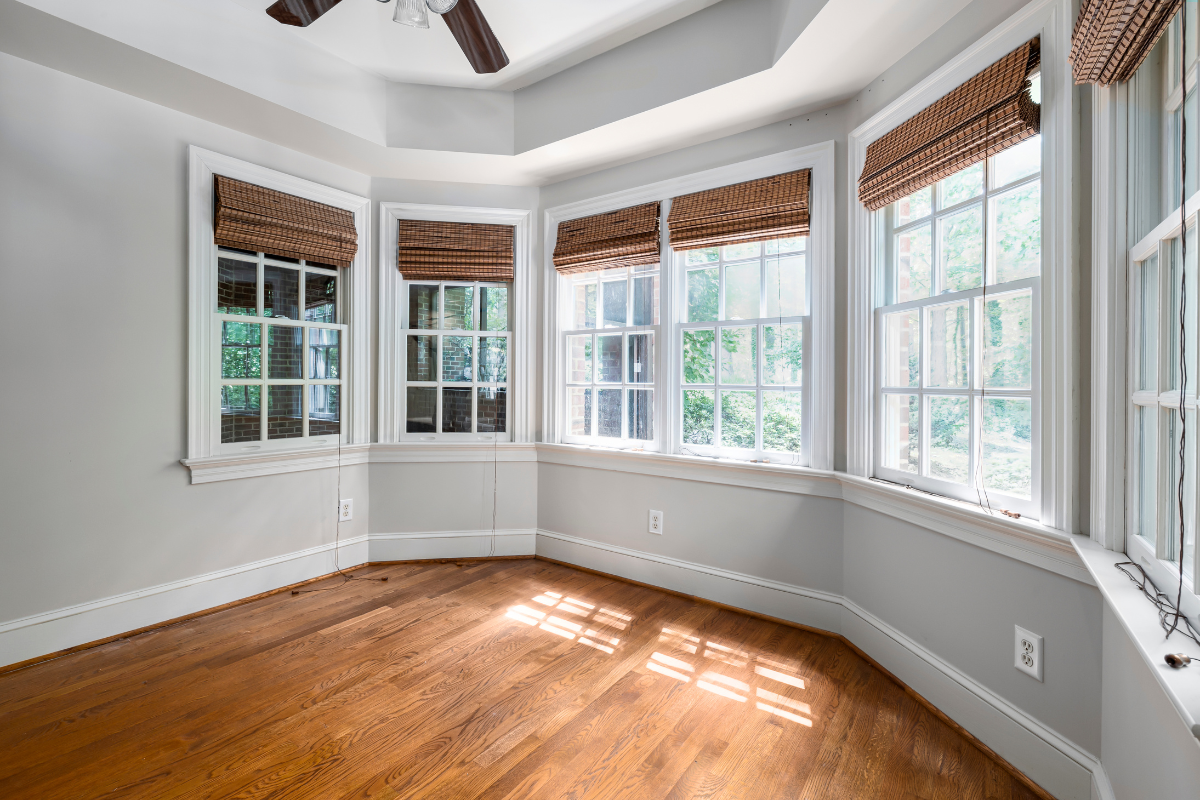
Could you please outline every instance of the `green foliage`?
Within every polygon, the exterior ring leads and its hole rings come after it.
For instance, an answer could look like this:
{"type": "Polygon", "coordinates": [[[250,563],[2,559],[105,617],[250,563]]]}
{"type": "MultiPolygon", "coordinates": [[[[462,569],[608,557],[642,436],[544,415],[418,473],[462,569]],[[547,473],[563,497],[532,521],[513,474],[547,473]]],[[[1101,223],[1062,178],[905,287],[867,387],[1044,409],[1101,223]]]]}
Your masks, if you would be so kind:
{"type": "Polygon", "coordinates": [[[715,384],[715,366],[713,350],[716,335],[713,329],[684,331],[683,342],[684,382],[690,384],[715,384]]]}
{"type": "Polygon", "coordinates": [[[684,390],[683,395],[683,440],[685,444],[706,445],[712,445],[714,441],[714,403],[712,391],[698,390],[684,390]]]}
{"type": "Polygon", "coordinates": [[[939,258],[942,269],[940,291],[944,293],[976,288],[981,285],[983,257],[983,212],[981,206],[974,206],[939,221],[941,254],[939,258]]]}
{"type": "Polygon", "coordinates": [[[694,270],[687,272],[687,285],[688,321],[716,321],[718,317],[718,298],[719,282],[718,269],[714,267],[709,269],[694,270]]]}
{"type": "Polygon", "coordinates": [[[995,199],[996,282],[1000,283],[1040,275],[1041,257],[1041,206],[1040,183],[1036,183],[995,199]]]}
{"type": "Polygon", "coordinates": [[[763,392],[763,448],[767,450],[797,453],[801,451],[802,431],[801,399],[799,393],[763,392]]]}
{"type": "Polygon", "coordinates": [[[261,326],[257,324],[225,322],[222,327],[221,374],[223,378],[261,378],[261,326]]]}
{"type": "Polygon", "coordinates": [[[801,381],[803,361],[803,348],[802,327],[798,325],[786,325],[782,326],[764,326],[764,383],[770,385],[798,385],[801,381]]]}
{"type": "Polygon", "coordinates": [[[751,391],[724,391],[721,395],[721,444],[728,447],[751,449],[755,448],[756,398],[755,393],[751,391]]]}

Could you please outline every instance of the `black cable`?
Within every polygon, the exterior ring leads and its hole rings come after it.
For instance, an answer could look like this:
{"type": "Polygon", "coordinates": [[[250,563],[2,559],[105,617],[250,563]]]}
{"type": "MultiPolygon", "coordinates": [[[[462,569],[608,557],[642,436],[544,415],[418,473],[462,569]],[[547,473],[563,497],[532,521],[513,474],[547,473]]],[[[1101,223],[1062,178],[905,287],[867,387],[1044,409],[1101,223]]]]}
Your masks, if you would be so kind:
{"type": "Polygon", "coordinates": [[[1178,588],[1173,620],[1167,630],[1168,637],[1177,629],[1182,614],[1181,607],[1183,585],[1186,529],[1185,508],[1186,439],[1186,395],[1187,391],[1186,336],[1187,279],[1186,212],[1186,101],[1187,93],[1186,2],[1181,4],[1180,14],[1181,70],[1180,156],[1181,178],[1180,192],[1181,200],[1180,214],[1181,218],[1181,276],[1179,326],[1179,399],[1178,404],[1180,433],[1178,449],[1179,472],[1176,493],[1178,520],[1178,588]]]}
{"type": "Polygon", "coordinates": [[[1193,626],[1188,618],[1180,613],[1177,606],[1173,606],[1168,595],[1161,591],[1152,581],[1141,566],[1133,562],[1120,562],[1114,566],[1130,578],[1157,609],[1161,626],[1168,631],[1167,639],[1175,629],[1167,621],[1170,616],[1183,623],[1178,629],[1195,643],[1200,646],[1200,632],[1193,626]],[[1140,578],[1125,568],[1132,567],[1139,571],[1140,578]]]}

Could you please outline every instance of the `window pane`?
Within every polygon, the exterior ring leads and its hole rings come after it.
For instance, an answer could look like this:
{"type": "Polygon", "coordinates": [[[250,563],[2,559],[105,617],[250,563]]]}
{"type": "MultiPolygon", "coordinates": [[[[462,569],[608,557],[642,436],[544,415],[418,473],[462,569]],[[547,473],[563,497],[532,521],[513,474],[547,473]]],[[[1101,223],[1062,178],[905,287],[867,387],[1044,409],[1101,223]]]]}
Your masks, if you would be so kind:
{"type": "Polygon", "coordinates": [[[507,338],[499,337],[480,337],[479,364],[479,381],[486,383],[507,383],[507,338]]]}
{"type": "Polygon", "coordinates": [[[427,285],[409,285],[409,292],[410,296],[408,325],[410,329],[438,329],[438,321],[439,287],[427,285]]]}
{"type": "Polygon", "coordinates": [[[929,297],[931,292],[931,236],[929,227],[924,227],[896,236],[896,267],[895,286],[896,302],[900,303],[929,297]]]}
{"type": "Polygon", "coordinates": [[[301,399],[303,386],[298,385],[273,385],[267,387],[268,397],[268,439],[281,439],[302,437],[303,433],[303,425],[301,399]]]}
{"type": "Polygon", "coordinates": [[[757,341],[755,327],[740,327],[721,329],[721,382],[725,384],[748,384],[752,385],[756,383],[757,341]]]}
{"type": "Polygon", "coordinates": [[[765,243],[765,253],[768,255],[775,255],[785,253],[802,251],[806,249],[807,237],[796,237],[794,238],[788,238],[772,240],[765,243]]]}
{"type": "Polygon", "coordinates": [[[917,395],[904,395],[888,394],[884,396],[883,453],[883,467],[916,474],[919,468],[919,401],[917,395]]]}
{"type": "Polygon", "coordinates": [[[983,245],[983,215],[981,206],[974,206],[938,220],[939,248],[939,293],[954,292],[979,287],[982,281],[983,245]]]}
{"type": "Polygon", "coordinates": [[[683,440],[684,444],[709,445],[714,444],[714,394],[712,390],[683,390],[683,440]]]}
{"type": "Polygon", "coordinates": [[[1156,419],[1157,407],[1137,406],[1135,410],[1135,449],[1136,467],[1135,490],[1136,494],[1135,525],[1135,532],[1150,543],[1151,547],[1155,547],[1157,526],[1156,519],[1157,506],[1156,483],[1157,449],[1156,419]]]}
{"type": "Polygon", "coordinates": [[[684,382],[688,384],[715,384],[715,360],[714,351],[715,333],[713,329],[683,330],[683,358],[684,382]]]}
{"type": "Polygon", "coordinates": [[[627,437],[636,440],[650,440],[654,439],[653,422],[653,391],[646,389],[629,389],[627,393],[628,409],[629,407],[627,437]]]}
{"type": "Polygon", "coordinates": [[[979,163],[946,178],[939,182],[939,207],[944,208],[958,204],[982,194],[984,181],[984,172],[983,163],[979,163]]]}
{"type": "Polygon", "coordinates": [[[798,324],[778,325],[769,325],[763,327],[764,365],[763,383],[769,385],[800,385],[802,381],[803,353],[803,340],[802,325],[798,324]]]}
{"type": "Polygon", "coordinates": [[[900,226],[929,215],[932,209],[932,187],[926,187],[896,202],[895,208],[896,214],[896,226],[900,226]]]}
{"type": "Polygon", "coordinates": [[[221,427],[221,443],[231,443],[261,440],[261,409],[260,405],[261,387],[256,385],[228,386],[222,386],[221,427]]]}
{"type": "Polygon", "coordinates": [[[336,276],[313,272],[305,272],[305,309],[304,320],[312,322],[336,323],[337,283],[336,276]]]}
{"type": "Polygon", "coordinates": [[[884,378],[884,385],[890,387],[915,387],[919,385],[919,310],[913,310],[888,314],[883,317],[885,359],[884,378]]]}
{"type": "Polygon", "coordinates": [[[595,282],[584,284],[575,284],[574,289],[573,308],[575,329],[591,329],[596,327],[597,299],[597,288],[595,282]]]}
{"type": "Polygon", "coordinates": [[[494,387],[479,387],[477,391],[477,411],[478,417],[477,432],[484,433],[492,432],[501,433],[506,431],[506,389],[494,387]]]}
{"type": "Polygon", "coordinates": [[[706,248],[687,251],[685,255],[685,261],[686,265],[692,265],[708,263],[716,263],[719,259],[719,247],[706,248]]]}
{"type": "Polygon", "coordinates": [[[337,435],[340,431],[340,387],[335,385],[309,385],[309,436],[337,435]]]}
{"type": "Polygon", "coordinates": [[[481,330],[490,331],[508,331],[508,289],[504,287],[480,287],[481,298],[480,302],[482,318],[481,330]]]}
{"type": "Polygon", "coordinates": [[[929,399],[930,431],[929,474],[934,477],[965,484],[969,475],[969,408],[970,400],[964,397],[933,397],[929,399]]]}
{"type": "Polygon", "coordinates": [[[1031,443],[1032,403],[1030,399],[986,398],[983,403],[983,480],[985,488],[1027,498],[1031,498],[1032,474],[1032,450],[1031,443]]]}
{"type": "Polygon", "coordinates": [[[968,388],[969,340],[969,312],[967,303],[963,302],[930,308],[926,313],[928,324],[926,344],[928,361],[927,385],[935,387],[956,388],[968,388]]]}
{"type": "Polygon", "coordinates": [[[407,340],[407,381],[437,381],[436,367],[437,363],[437,335],[408,335],[407,340]]]}
{"type": "MultiPolygon", "coordinates": [[[[1181,239],[1177,237],[1168,241],[1170,316],[1168,323],[1167,346],[1168,368],[1171,379],[1169,387],[1179,389],[1179,335],[1180,301],[1183,276],[1181,239]]],[[[1196,342],[1196,320],[1197,292],[1195,227],[1188,229],[1188,262],[1186,287],[1187,291],[1185,315],[1185,336],[1188,343],[1196,342]]],[[[1194,387],[1196,378],[1195,357],[1197,348],[1190,343],[1186,349],[1187,363],[1188,388],[1194,387]]]]}
{"type": "Polygon", "coordinates": [[[473,330],[473,309],[474,287],[448,286],[444,290],[444,329],[451,330],[473,330]]]}
{"type": "MultiPolygon", "coordinates": [[[[1179,525],[1178,496],[1180,468],[1179,457],[1181,431],[1178,411],[1173,409],[1165,412],[1163,416],[1167,425],[1166,476],[1167,499],[1164,526],[1166,560],[1178,565],[1180,536],[1179,525]]],[[[1187,432],[1184,457],[1185,464],[1183,492],[1184,514],[1184,575],[1191,575],[1194,564],[1193,552],[1195,539],[1196,483],[1194,472],[1196,465],[1195,433],[1196,414],[1188,411],[1186,419],[1187,432]]]]}
{"type": "Polygon", "coordinates": [[[1032,294],[1028,291],[987,298],[983,321],[983,376],[985,386],[991,388],[1030,388],[1032,373],[1032,294]]]}
{"type": "Polygon", "coordinates": [[[764,391],[762,395],[763,409],[763,450],[796,453],[801,452],[802,397],[799,392],[764,391]]]}
{"type": "Polygon", "coordinates": [[[299,327],[269,325],[268,330],[268,378],[273,379],[298,379],[302,377],[302,365],[303,329],[299,327]]]}
{"type": "Polygon", "coordinates": [[[299,270],[267,265],[264,269],[264,315],[270,317],[299,320],[299,270]]]}
{"type": "Polygon", "coordinates": [[[634,283],[633,316],[632,324],[640,326],[659,325],[660,281],[659,275],[636,277],[634,283]]]}
{"type": "Polygon", "coordinates": [[[760,261],[726,265],[725,270],[725,319],[759,319],[760,285],[760,261]]]}
{"type": "Polygon", "coordinates": [[[628,337],[628,357],[629,373],[626,378],[628,383],[653,383],[654,333],[634,334],[630,333],[628,337]]]}
{"type": "Polygon", "coordinates": [[[592,336],[588,335],[567,337],[568,367],[568,381],[574,383],[590,383],[592,379],[592,336]]]}
{"type": "Polygon", "coordinates": [[[597,382],[610,383],[620,383],[622,379],[622,336],[618,334],[598,336],[598,369],[597,382]]]}
{"type": "Polygon", "coordinates": [[[576,388],[568,390],[569,431],[571,435],[582,436],[592,436],[592,388],[576,388]]]}
{"type": "Polygon", "coordinates": [[[217,313],[257,316],[257,264],[229,258],[218,258],[218,280],[217,313]]]}
{"type": "Polygon", "coordinates": [[[1041,265],[1041,207],[1040,182],[1036,182],[991,199],[994,282],[1001,283],[1040,275],[1041,265]]]}
{"type": "Polygon", "coordinates": [[[776,317],[801,316],[807,314],[805,255],[798,255],[782,258],[768,258],[766,264],[766,317],[776,317]]]}
{"type": "Polygon", "coordinates": [[[628,315],[627,305],[628,281],[623,279],[618,281],[607,281],[602,283],[603,293],[603,305],[604,327],[623,327],[627,325],[628,315]]]}
{"type": "Polygon", "coordinates": [[[751,242],[746,243],[723,246],[723,258],[727,261],[732,261],[749,258],[756,258],[760,256],[761,252],[761,242],[751,242]]]}
{"type": "Polygon", "coordinates": [[[621,389],[599,389],[598,394],[598,435],[602,437],[620,438],[622,434],[621,389]]]}
{"type": "Polygon", "coordinates": [[[721,444],[727,447],[750,449],[755,448],[756,406],[756,393],[752,391],[722,391],[721,396],[721,444]]]}
{"type": "Polygon", "coordinates": [[[435,387],[408,387],[406,399],[406,433],[432,433],[436,431],[435,422],[437,390],[435,387]]]}
{"type": "Polygon", "coordinates": [[[992,165],[993,171],[993,186],[1000,187],[1038,172],[1041,167],[1041,140],[1039,135],[1002,151],[993,157],[992,165]]]}
{"type": "Polygon", "coordinates": [[[313,379],[335,379],[340,377],[340,331],[331,329],[309,328],[309,377],[313,379]]]}
{"type": "Polygon", "coordinates": [[[222,326],[221,374],[222,378],[261,378],[261,325],[244,323],[224,322],[222,326]]]}
{"type": "Polygon", "coordinates": [[[444,388],[442,392],[442,419],[441,432],[446,433],[468,433],[472,431],[471,388],[444,388]]]}
{"type": "Polygon", "coordinates": [[[689,271],[686,278],[688,311],[687,316],[688,322],[705,321],[716,321],[718,317],[718,289],[719,281],[717,268],[710,268],[689,271]]]}
{"type": "Polygon", "coordinates": [[[1157,312],[1158,300],[1158,258],[1156,254],[1144,262],[1140,267],[1138,288],[1140,297],[1138,337],[1140,344],[1137,355],[1139,364],[1139,389],[1150,390],[1154,389],[1157,383],[1157,334],[1158,316],[1157,312]]]}
{"type": "Polygon", "coordinates": [[[442,380],[452,382],[472,381],[472,350],[474,341],[472,337],[456,336],[444,336],[442,344],[442,380]]]}

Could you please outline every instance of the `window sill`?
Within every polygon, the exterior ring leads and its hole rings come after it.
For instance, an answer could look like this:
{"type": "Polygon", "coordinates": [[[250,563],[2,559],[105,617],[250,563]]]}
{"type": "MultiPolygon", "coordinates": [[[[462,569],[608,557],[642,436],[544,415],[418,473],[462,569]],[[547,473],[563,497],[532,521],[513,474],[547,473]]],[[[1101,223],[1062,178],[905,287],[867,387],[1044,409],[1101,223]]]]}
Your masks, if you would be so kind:
{"type": "Polygon", "coordinates": [[[435,441],[426,442],[377,443],[370,445],[369,463],[426,463],[463,462],[537,462],[536,446],[532,443],[435,441]]]}
{"type": "Polygon", "coordinates": [[[1126,554],[1107,550],[1083,536],[1072,537],[1076,549],[1108,604],[1176,709],[1195,737],[1200,738],[1200,682],[1195,674],[1200,665],[1195,663],[1190,667],[1176,670],[1165,664],[1164,657],[1169,653],[1182,652],[1196,657],[1197,647],[1179,634],[1166,641],[1155,608],[1128,577],[1115,568],[1115,564],[1129,560],[1126,554]]]}
{"type": "Polygon", "coordinates": [[[214,482],[337,467],[342,466],[367,463],[370,445],[357,445],[329,446],[270,452],[217,456],[193,459],[181,459],[180,463],[190,470],[192,485],[214,482]]]}

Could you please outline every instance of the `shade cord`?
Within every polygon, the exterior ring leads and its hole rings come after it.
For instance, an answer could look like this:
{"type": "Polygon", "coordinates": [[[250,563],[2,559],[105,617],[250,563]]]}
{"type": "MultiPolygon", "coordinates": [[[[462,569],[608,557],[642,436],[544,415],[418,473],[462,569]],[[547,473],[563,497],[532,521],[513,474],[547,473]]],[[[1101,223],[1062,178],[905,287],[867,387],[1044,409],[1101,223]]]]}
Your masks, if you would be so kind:
{"type": "Polygon", "coordinates": [[[1187,50],[1186,5],[1185,1],[1180,8],[1180,75],[1181,81],[1180,148],[1180,162],[1181,180],[1180,184],[1181,252],[1181,277],[1179,321],[1179,390],[1178,411],[1179,415],[1178,476],[1176,492],[1178,527],[1178,587],[1172,622],[1168,625],[1160,609],[1160,617],[1168,637],[1178,628],[1182,615],[1181,606],[1183,586],[1186,527],[1185,504],[1186,440],[1187,429],[1186,414],[1186,399],[1188,387],[1186,352],[1187,340],[1186,332],[1187,282],[1186,145],[1187,50]]]}

